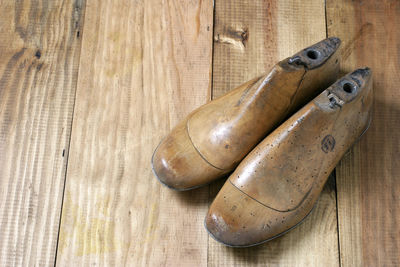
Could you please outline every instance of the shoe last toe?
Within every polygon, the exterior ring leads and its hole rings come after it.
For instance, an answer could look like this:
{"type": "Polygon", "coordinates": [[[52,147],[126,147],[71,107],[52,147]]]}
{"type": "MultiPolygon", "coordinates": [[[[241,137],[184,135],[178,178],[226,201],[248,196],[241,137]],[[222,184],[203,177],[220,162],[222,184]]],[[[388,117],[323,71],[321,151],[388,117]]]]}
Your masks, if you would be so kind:
{"type": "Polygon", "coordinates": [[[176,126],[168,136],[159,144],[154,153],[152,159],[152,168],[155,175],[160,182],[170,188],[181,191],[188,190],[201,186],[208,183],[224,173],[224,171],[217,169],[204,160],[193,145],[188,134],[186,126],[186,121],[184,121],[176,126]]]}
{"type": "Polygon", "coordinates": [[[307,214],[307,211],[301,209],[290,212],[281,212],[270,208],[262,204],[244,193],[227,181],[213,202],[205,219],[205,226],[210,235],[216,240],[228,246],[237,247],[247,247],[257,245],[268,241],[283,234],[297,224],[296,218],[302,213],[307,214]]]}

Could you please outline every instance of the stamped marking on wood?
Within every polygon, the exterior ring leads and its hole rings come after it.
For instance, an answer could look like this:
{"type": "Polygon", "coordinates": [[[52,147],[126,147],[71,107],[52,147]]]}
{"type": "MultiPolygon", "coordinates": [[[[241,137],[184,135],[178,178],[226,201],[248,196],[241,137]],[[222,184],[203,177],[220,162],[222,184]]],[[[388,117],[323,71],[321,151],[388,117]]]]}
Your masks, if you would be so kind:
{"type": "Polygon", "coordinates": [[[321,149],[326,153],[333,151],[336,142],[333,136],[332,135],[328,135],[326,136],[325,136],[321,143],[321,149]]]}

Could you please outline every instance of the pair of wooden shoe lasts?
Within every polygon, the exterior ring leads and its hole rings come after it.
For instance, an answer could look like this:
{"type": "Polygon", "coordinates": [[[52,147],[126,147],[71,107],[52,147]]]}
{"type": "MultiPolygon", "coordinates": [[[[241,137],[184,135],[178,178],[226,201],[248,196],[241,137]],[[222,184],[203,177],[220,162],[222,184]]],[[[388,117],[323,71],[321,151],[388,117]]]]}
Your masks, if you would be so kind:
{"type": "Polygon", "coordinates": [[[339,60],[337,51],[340,45],[340,39],[332,37],[324,40],[276,64],[268,74],[245,83],[227,94],[195,110],[173,129],[171,133],[156,148],[152,160],[153,171],[162,184],[177,190],[187,190],[207,184],[233,171],[211,205],[205,220],[205,226],[212,237],[226,245],[238,247],[250,246],[265,242],[286,232],[301,222],[312,209],[329,175],[344,154],[369,126],[372,101],[372,81],[370,68],[357,69],[336,81],[339,69],[339,60]]]}

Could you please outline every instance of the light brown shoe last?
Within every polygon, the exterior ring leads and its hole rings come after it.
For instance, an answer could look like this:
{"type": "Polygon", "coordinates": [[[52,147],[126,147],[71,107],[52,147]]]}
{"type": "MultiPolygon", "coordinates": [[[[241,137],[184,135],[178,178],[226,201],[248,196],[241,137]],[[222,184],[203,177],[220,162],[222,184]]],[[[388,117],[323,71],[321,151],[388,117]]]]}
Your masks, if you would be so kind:
{"type": "Polygon", "coordinates": [[[369,126],[373,96],[371,71],[367,68],[354,71],[340,79],[334,84],[309,103],[274,131],[250,152],[228,179],[214,200],[205,219],[205,225],[210,234],[217,240],[227,245],[241,247],[250,246],[265,242],[286,232],[301,222],[312,209],[329,175],[345,153],[369,126]]]}
{"type": "Polygon", "coordinates": [[[193,111],[189,116],[173,129],[171,133],[165,138],[155,150],[152,160],[153,171],[158,179],[167,186],[178,190],[188,190],[208,183],[232,171],[249,151],[283,120],[322,91],[336,80],[339,66],[337,50],[341,41],[337,38],[329,38],[303,50],[293,56],[282,61],[275,65],[270,73],[245,83],[227,94],[193,111]]]}

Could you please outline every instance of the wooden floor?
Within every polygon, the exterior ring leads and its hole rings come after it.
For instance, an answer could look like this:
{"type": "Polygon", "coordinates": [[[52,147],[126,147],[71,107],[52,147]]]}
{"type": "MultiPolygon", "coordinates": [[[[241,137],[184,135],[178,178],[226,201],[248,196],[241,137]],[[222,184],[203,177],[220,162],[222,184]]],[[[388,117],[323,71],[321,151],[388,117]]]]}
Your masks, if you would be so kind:
{"type": "Polygon", "coordinates": [[[400,266],[400,74],[400,1],[298,0],[178,0],[59,0],[0,0],[0,266],[134,266],[400,266]],[[220,181],[206,187],[185,193],[172,191],[160,185],[152,175],[150,161],[153,149],[176,123],[196,107],[226,92],[245,81],[267,71],[274,63],[328,36],[339,36],[342,40],[342,68],[344,72],[363,66],[370,66],[374,73],[375,98],[373,123],[367,133],[342,160],[326,186],[313,212],[299,227],[282,237],[262,245],[247,249],[229,249],[209,238],[203,226],[203,219],[209,205],[224,181],[220,181]]]}

